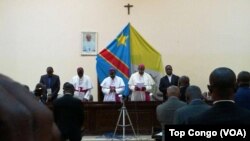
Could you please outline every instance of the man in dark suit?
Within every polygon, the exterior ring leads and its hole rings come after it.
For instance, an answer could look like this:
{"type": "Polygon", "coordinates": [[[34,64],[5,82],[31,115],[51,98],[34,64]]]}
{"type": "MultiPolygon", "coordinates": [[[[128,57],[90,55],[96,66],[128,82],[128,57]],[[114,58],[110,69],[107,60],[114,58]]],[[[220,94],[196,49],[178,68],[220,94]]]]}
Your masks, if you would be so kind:
{"type": "Polygon", "coordinates": [[[167,89],[168,87],[173,85],[178,86],[178,84],[179,76],[173,74],[172,72],[173,70],[171,65],[166,65],[165,68],[166,76],[165,76],[160,79],[159,90],[162,92],[163,96],[163,101],[167,100],[167,96],[166,95],[167,89]]]}
{"type": "Polygon", "coordinates": [[[211,106],[205,103],[205,102],[200,89],[198,86],[192,85],[188,87],[187,88],[185,94],[186,100],[187,98],[188,105],[182,107],[176,110],[174,116],[174,124],[185,124],[187,120],[189,117],[197,115],[209,109],[211,106]]]}
{"type": "Polygon", "coordinates": [[[250,86],[249,88],[250,84],[250,73],[247,71],[241,71],[238,75],[237,80],[238,88],[235,95],[234,99],[236,104],[239,105],[239,106],[247,109],[250,110],[250,86]]]}
{"type": "Polygon", "coordinates": [[[59,90],[60,90],[60,79],[58,75],[53,74],[53,72],[54,72],[52,67],[47,67],[47,74],[41,76],[40,81],[40,83],[44,84],[46,87],[48,95],[47,100],[49,101],[53,101],[57,98],[59,90]]]}
{"type": "Polygon", "coordinates": [[[246,109],[240,107],[235,104],[233,100],[236,86],[236,78],[235,74],[231,69],[223,67],[222,67],[215,69],[210,75],[209,79],[210,85],[208,85],[208,88],[211,93],[212,99],[214,102],[212,108],[192,118],[188,118],[188,124],[212,124],[216,125],[235,124],[250,124],[250,111],[246,109]]]}
{"type": "Polygon", "coordinates": [[[74,91],[74,86],[71,84],[67,82],[63,85],[63,90],[64,96],[54,101],[53,105],[54,107],[54,118],[56,123],[58,127],[61,132],[61,134],[63,141],[66,141],[67,139],[70,141],[81,141],[82,136],[81,135],[81,130],[83,123],[84,114],[83,113],[83,106],[81,100],[78,99],[73,97],[74,91]]]}

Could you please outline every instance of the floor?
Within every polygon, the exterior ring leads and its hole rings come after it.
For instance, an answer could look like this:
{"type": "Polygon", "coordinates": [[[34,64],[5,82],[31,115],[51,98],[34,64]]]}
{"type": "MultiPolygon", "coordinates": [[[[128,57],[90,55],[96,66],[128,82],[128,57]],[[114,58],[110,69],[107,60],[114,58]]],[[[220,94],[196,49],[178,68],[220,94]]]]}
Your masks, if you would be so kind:
{"type": "Polygon", "coordinates": [[[124,140],[122,136],[118,136],[113,139],[111,138],[113,137],[104,136],[104,135],[102,136],[83,136],[82,141],[153,141],[155,140],[151,138],[151,135],[143,135],[135,137],[133,136],[126,136],[125,135],[124,140]]]}

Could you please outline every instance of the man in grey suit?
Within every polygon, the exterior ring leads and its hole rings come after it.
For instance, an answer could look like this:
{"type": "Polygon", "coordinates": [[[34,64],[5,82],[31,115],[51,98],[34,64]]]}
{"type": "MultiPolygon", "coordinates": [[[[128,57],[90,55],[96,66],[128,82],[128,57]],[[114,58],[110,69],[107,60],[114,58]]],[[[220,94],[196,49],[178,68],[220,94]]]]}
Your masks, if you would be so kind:
{"type": "Polygon", "coordinates": [[[188,121],[186,120],[191,117],[199,114],[205,111],[211,107],[211,106],[207,104],[202,100],[204,99],[201,92],[200,88],[197,86],[193,86],[195,85],[187,87],[185,95],[186,95],[187,101],[189,104],[176,110],[175,114],[174,115],[174,124],[184,124],[188,121]]]}
{"type": "Polygon", "coordinates": [[[187,104],[179,100],[180,92],[179,88],[176,86],[171,86],[167,88],[167,92],[168,100],[161,104],[157,106],[156,112],[158,121],[161,123],[162,130],[163,136],[163,141],[164,139],[164,127],[165,125],[169,125],[173,124],[173,119],[175,110],[186,105],[187,104]]]}

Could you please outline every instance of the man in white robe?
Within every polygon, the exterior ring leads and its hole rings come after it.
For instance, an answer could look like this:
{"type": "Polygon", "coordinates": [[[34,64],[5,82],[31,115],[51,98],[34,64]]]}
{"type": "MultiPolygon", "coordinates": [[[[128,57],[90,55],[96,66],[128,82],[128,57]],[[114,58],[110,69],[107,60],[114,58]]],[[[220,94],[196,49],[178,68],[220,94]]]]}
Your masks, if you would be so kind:
{"type": "Polygon", "coordinates": [[[77,70],[77,74],[79,75],[74,76],[70,82],[72,85],[73,83],[74,89],[75,87],[74,97],[75,97],[83,101],[89,101],[92,96],[91,94],[91,90],[93,87],[90,77],[84,74],[84,71],[82,67],[79,67],[77,70]]]}
{"type": "Polygon", "coordinates": [[[92,39],[91,35],[89,34],[86,35],[86,40],[83,45],[83,50],[87,52],[95,52],[95,44],[93,40],[92,39]]]}
{"type": "Polygon", "coordinates": [[[155,83],[151,76],[148,73],[144,72],[145,68],[146,67],[142,64],[138,66],[138,72],[133,73],[130,78],[128,83],[129,87],[132,92],[131,99],[131,101],[150,101],[150,97],[149,94],[152,87],[155,83]]]}
{"type": "Polygon", "coordinates": [[[103,100],[104,102],[113,101],[119,102],[120,100],[119,95],[124,91],[125,87],[125,86],[124,82],[122,78],[118,76],[116,76],[116,70],[113,68],[112,67],[109,71],[109,74],[110,76],[104,79],[101,84],[103,95],[104,93],[104,100],[103,100]]]}

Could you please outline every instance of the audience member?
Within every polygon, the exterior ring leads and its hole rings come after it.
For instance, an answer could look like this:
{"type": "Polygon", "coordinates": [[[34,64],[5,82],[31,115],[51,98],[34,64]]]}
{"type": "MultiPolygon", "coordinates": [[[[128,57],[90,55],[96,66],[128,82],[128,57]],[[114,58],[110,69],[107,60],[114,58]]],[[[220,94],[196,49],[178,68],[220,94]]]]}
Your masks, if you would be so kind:
{"type": "Polygon", "coordinates": [[[152,87],[155,83],[151,76],[151,75],[147,74],[149,73],[144,72],[145,68],[146,67],[142,64],[141,63],[138,67],[138,72],[133,73],[130,78],[128,82],[129,87],[132,92],[131,99],[131,101],[150,101],[150,97],[149,94],[152,87]]]}
{"type": "Polygon", "coordinates": [[[185,103],[186,101],[186,95],[185,95],[187,87],[190,85],[190,81],[188,76],[181,76],[179,79],[178,85],[180,89],[180,100],[184,101],[185,103]]]}
{"type": "Polygon", "coordinates": [[[219,67],[221,68],[217,68],[210,74],[209,81],[210,85],[208,85],[208,88],[211,93],[212,98],[214,102],[212,107],[208,110],[194,117],[189,118],[188,120],[188,124],[218,124],[222,125],[229,124],[250,124],[250,111],[244,108],[242,108],[236,105],[233,100],[234,96],[234,92],[236,87],[236,78],[235,74],[231,69],[224,67],[219,67]]]}
{"type": "Polygon", "coordinates": [[[250,84],[250,73],[246,71],[243,71],[239,73],[237,79],[238,88],[235,95],[234,99],[236,104],[241,107],[243,107],[249,110],[250,110],[250,86],[249,88],[250,84]]]}
{"type": "Polygon", "coordinates": [[[164,141],[164,131],[165,125],[172,125],[173,123],[174,113],[177,109],[186,105],[186,103],[182,101],[179,100],[180,92],[179,88],[176,86],[169,86],[167,89],[166,95],[168,96],[168,100],[163,103],[157,106],[156,111],[157,116],[157,120],[160,122],[162,129],[163,136],[163,141],[164,141]]]}
{"type": "Polygon", "coordinates": [[[48,102],[47,99],[47,95],[46,86],[44,84],[40,83],[38,83],[35,88],[34,93],[34,95],[37,101],[42,102],[40,103],[46,104],[48,102]]]}
{"type": "Polygon", "coordinates": [[[67,140],[72,141],[81,141],[82,136],[81,134],[81,130],[83,123],[84,114],[82,101],[78,99],[73,97],[74,91],[74,86],[71,84],[67,82],[63,84],[63,90],[64,96],[60,98],[59,98],[53,102],[54,112],[54,118],[56,123],[58,127],[61,132],[62,140],[65,141],[67,140]]]}
{"type": "Polygon", "coordinates": [[[199,114],[210,108],[212,106],[210,106],[204,102],[204,99],[201,92],[200,88],[197,86],[193,86],[195,85],[187,87],[186,92],[186,96],[188,105],[182,107],[176,110],[174,116],[174,124],[184,124],[186,123],[188,118],[192,116],[194,116],[199,114]]]}
{"type": "Polygon", "coordinates": [[[23,84],[24,88],[28,90],[29,92],[30,90],[29,86],[24,84],[24,86],[23,84]]]}
{"type": "Polygon", "coordinates": [[[70,83],[73,84],[74,88],[75,88],[74,97],[78,98],[83,101],[89,101],[91,96],[90,97],[91,93],[91,90],[93,87],[91,80],[89,76],[84,74],[84,71],[82,67],[78,67],[80,68],[77,68],[77,75],[73,77],[70,83]]]}
{"type": "Polygon", "coordinates": [[[53,74],[53,72],[54,72],[52,67],[47,67],[47,74],[41,76],[40,81],[40,83],[44,84],[47,90],[47,97],[48,101],[52,101],[56,99],[58,95],[58,93],[60,89],[60,79],[58,75],[53,74]]]}
{"type": "Polygon", "coordinates": [[[166,65],[165,68],[166,75],[160,79],[159,90],[162,92],[163,96],[163,101],[167,100],[167,94],[166,96],[167,89],[168,87],[173,85],[178,86],[178,84],[179,76],[175,75],[171,72],[173,72],[172,66],[170,65],[166,65]]]}
{"type": "Polygon", "coordinates": [[[32,97],[27,93],[31,93],[26,89],[24,88],[22,84],[18,83],[4,75],[0,74],[0,87],[1,91],[0,96],[1,101],[0,104],[0,112],[1,110],[0,119],[1,123],[0,132],[0,140],[3,141],[59,141],[59,131],[53,121],[53,117],[51,111],[42,104],[40,104],[32,97]]]}
{"type": "Polygon", "coordinates": [[[114,101],[118,102],[120,101],[119,94],[122,94],[123,90],[124,92],[125,86],[124,82],[122,78],[118,76],[116,76],[116,70],[114,68],[110,68],[109,73],[110,76],[104,79],[102,82],[100,86],[102,87],[102,91],[104,94],[104,100],[102,100],[106,102],[109,101],[114,101]]]}

